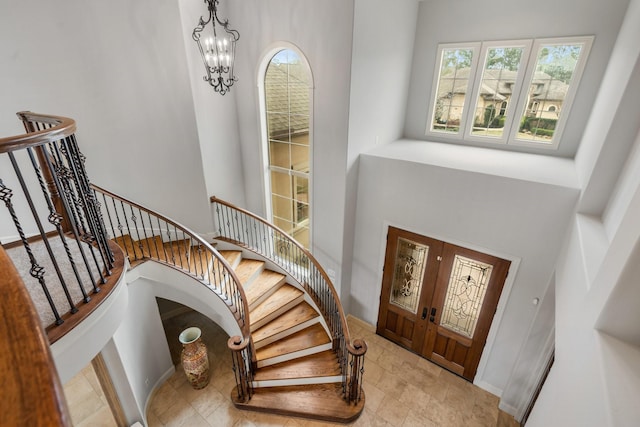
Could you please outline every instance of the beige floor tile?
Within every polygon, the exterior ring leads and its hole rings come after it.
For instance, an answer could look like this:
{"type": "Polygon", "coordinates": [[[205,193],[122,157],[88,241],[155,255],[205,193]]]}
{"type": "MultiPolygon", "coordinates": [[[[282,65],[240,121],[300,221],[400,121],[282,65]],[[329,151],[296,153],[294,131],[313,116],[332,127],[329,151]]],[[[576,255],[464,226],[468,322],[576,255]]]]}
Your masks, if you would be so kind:
{"type": "Polygon", "coordinates": [[[365,360],[365,366],[364,364],[365,374],[365,379],[373,384],[377,384],[382,376],[384,372],[384,370],[377,362],[369,360],[365,360]]]}
{"type": "Polygon", "coordinates": [[[148,406],[148,411],[153,413],[159,417],[163,413],[172,405],[178,400],[179,396],[175,389],[171,385],[169,382],[165,382],[156,390],[154,392],[150,399],[150,402],[148,406]]]}
{"type": "Polygon", "coordinates": [[[402,425],[409,411],[409,407],[397,399],[388,394],[383,400],[376,411],[376,415],[392,425],[398,427],[402,425]]]}
{"type": "Polygon", "coordinates": [[[185,410],[176,417],[172,418],[166,425],[168,427],[210,427],[209,422],[199,414],[193,410],[189,411],[185,410]]]}
{"type": "Polygon", "coordinates": [[[400,401],[409,407],[415,413],[421,415],[425,413],[429,405],[432,397],[421,389],[412,384],[408,384],[406,388],[403,392],[400,397],[400,401]]]}
{"type": "Polygon", "coordinates": [[[190,418],[197,413],[194,408],[183,399],[179,397],[167,406],[164,411],[156,412],[160,421],[167,426],[176,427],[184,425],[185,420],[190,418]]]}
{"type": "Polygon", "coordinates": [[[205,389],[195,391],[188,400],[192,407],[202,416],[206,418],[222,405],[227,403],[229,400],[229,396],[224,396],[216,389],[208,385],[205,389]]]}
{"type": "Polygon", "coordinates": [[[164,425],[153,412],[149,411],[148,411],[146,415],[147,423],[147,427],[163,427],[164,425]]]}
{"type": "Polygon", "coordinates": [[[369,383],[365,380],[363,387],[365,394],[365,407],[373,412],[376,412],[386,394],[373,384],[369,383]]]}
{"type": "Polygon", "coordinates": [[[240,411],[233,406],[231,402],[228,402],[222,405],[221,405],[214,411],[210,415],[205,418],[211,426],[218,427],[229,427],[233,426],[238,422],[246,419],[240,411]]]}
{"type": "Polygon", "coordinates": [[[80,372],[64,386],[65,395],[69,409],[71,419],[74,424],[79,424],[105,406],[104,402],[91,385],[84,375],[80,372]]]}
{"type": "Polygon", "coordinates": [[[473,420],[477,420],[484,425],[496,426],[498,420],[499,412],[497,405],[493,406],[494,405],[489,406],[475,403],[471,411],[470,415],[473,420]]]}
{"type": "Polygon", "coordinates": [[[499,411],[497,426],[498,427],[519,427],[519,424],[512,416],[508,414],[503,411],[499,411]]]}
{"type": "Polygon", "coordinates": [[[386,394],[392,396],[400,396],[404,390],[407,386],[407,382],[401,379],[389,372],[385,371],[382,376],[380,380],[377,382],[376,386],[382,391],[386,394]]]}
{"type": "Polygon", "coordinates": [[[75,424],[74,423],[75,427],[118,427],[108,406],[102,406],[101,408],[84,419],[80,422],[75,424]]]}
{"type": "Polygon", "coordinates": [[[412,410],[410,410],[401,427],[440,427],[439,425],[417,414],[412,410]]]}

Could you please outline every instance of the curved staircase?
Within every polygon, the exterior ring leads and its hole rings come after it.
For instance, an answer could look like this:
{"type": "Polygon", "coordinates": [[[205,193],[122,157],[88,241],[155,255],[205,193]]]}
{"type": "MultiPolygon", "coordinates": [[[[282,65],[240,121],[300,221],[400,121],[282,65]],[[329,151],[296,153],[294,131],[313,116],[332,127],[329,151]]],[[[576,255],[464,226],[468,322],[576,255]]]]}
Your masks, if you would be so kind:
{"type": "MultiPolygon", "coordinates": [[[[344,423],[352,421],[360,415],[364,406],[364,396],[356,405],[345,402],[343,383],[344,377],[329,328],[319,309],[308,292],[279,267],[251,252],[240,249],[217,250],[233,270],[245,293],[249,309],[250,331],[255,357],[250,399],[243,399],[236,386],[231,392],[231,397],[237,407],[241,409],[281,414],[344,423]]],[[[200,245],[187,238],[165,242],[161,236],[134,238],[127,234],[112,238],[129,257],[132,267],[148,260],[164,263],[184,271],[198,279],[214,276],[218,262],[214,257],[203,255],[200,245]]],[[[208,283],[215,288],[216,283],[208,283]]]]}
{"type": "MultiPolygon", "coordinates": [[[[339,422],[349,422],[356,418],[363,409],[363,405],[347,405],[342,396],[342,375],[338,358],[334,352],[331,336],[321,314],[308,294],[302,289],[287,281],[287,275],[265,267],[266,262],[243,256],[241,250],[221,250],[220,252],[234,269],[244,288],[249,302],[251,334],[256,354],[256,368],[252,384],[254,393],[248,402],[233,398],[236,406],[243,409],[278,413],[339,422]]],[[[232,397],[238,396],[233,390],[232,397]]]]}
{"type": "Polygon", "coordinates": [[[7,206],[31,265],[30,274],[38,280],[55,320],[47,329],[50,340],[69,331],[100,305],[109,292],[99,292],[109,285],[109,276],[118,276],[126,266],[121,251],[112,249],[117,243],[126,255],[132,267],[149,259],[176,269],[196,280],[222,300],[236,320],[241,335],[229,338],[236,384],[231,396],[238,408],[348,423],[362,412],[364,405],[362,385],[366,344],[361,340],[351,340],[345,316],[336,291],[326,273],[311,254],[283,231],[253,214],[214,198],[215,218],[219,241],[236,249],[219,252],[208,242],[187,228],[162,215],[91,184],[86,173],[85,160],[75,139],[75,122],[68,118],[23,112],[18,114],[28,134],[0,139],[0,154],[6,153],[10,159],[37,228],[57,273],[58,282],[46,283],[45,271],[32,254],[29,237],[23,232],[22,222],[12,203],[13,191],[0,181],[0,198],[7,206]],[[77,304],[69,294],[67,280],[56,265],[61,259],[68,259],[84,298],[77,304]],[[13,154],[24,153],[31,162],[33,177],[39,184],[31,191],[23,179],[23,170],[13,154]],[[76,265],[84,265],[90,272],[94,262],[100,279],[83,280],[76,271],[76,265]],[[49,287],[60,287],[69,305],[59,304],[50,297],[49,287]],[[70,251],[67,239],[85,247],[91,256],[77,256],[70,251]],[[64,247],[63,251],[52,251],[48,241],[56,233],[64,247]],[[43,208],[31,204],[32,194],[38,197],[43,208]],[[90,297],[84,290],[89,285],[94,289],[90,297]]]}

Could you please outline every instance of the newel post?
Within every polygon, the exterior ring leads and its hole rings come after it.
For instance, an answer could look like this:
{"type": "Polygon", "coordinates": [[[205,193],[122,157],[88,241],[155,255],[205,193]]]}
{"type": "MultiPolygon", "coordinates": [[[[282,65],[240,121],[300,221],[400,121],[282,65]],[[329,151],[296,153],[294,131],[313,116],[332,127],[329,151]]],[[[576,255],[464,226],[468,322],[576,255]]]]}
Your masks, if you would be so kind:
{"type": "Polygon", "coordinates": [[[362,383],[363,385],[364,363],[364,356],[367,350],[367,346],[364,340],[355,339],[352,345],[348,345],[349,359],[349,378],[347,386],[346,399],[349,404],[353,403],[356,404],[362,399],[363,394],[362,383]]]}
{"type": "Polygon", "coordinates": [[[228,346],[232,354],[233,370],[235,375],[237,395],[235,398],[239,402],[246,402],[250,399],[252,394],[253,368],[251,347],[250,343],[250,339],[244,339],[239,336],[234,336],[229,338],[228,342],[228,346]]]}

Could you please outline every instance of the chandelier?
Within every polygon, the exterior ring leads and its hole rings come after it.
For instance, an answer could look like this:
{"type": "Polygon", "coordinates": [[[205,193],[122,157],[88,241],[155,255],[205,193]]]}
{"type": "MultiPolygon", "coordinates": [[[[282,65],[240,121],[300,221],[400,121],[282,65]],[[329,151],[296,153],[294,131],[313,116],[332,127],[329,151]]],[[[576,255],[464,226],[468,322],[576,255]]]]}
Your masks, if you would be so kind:
{"type": "Polygon", "coordinates": [[[198,24],[193,31],[192,37],[197,43],[206,72],[206,75],[202,78],[206,81],[218,92],[222,95],[226,94],[237,79],[234,73],[235,45],[239,37],[239,32],[228,28],[228,20],[221,21],[217,15],[217,9],[219,0],[204,0],[208,6],[209,16],[206,20],[201,16],[198,24]]]}

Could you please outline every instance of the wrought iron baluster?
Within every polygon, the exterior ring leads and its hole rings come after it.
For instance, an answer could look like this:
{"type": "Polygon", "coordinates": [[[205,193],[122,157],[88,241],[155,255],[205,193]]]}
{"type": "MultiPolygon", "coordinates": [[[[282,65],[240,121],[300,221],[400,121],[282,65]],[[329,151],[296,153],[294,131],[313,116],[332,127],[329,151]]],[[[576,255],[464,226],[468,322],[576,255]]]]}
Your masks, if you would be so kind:
{"type": "MultiPolygon", "coordinates": [[[[147,247],[147,255],[151,258],[155,258],[152,256],[153,252],[151,248],[151,240],[148,236],[144,222],[144,217],[141,211],[138,207],[137,209],[138,215],[133,214],[133,206],[132,209],[132,219],[137,227],[137,219],[139,218],[141,224],[142,232],[144,237],[144,241],[147,247]]],[[[145,245],[141,242],[141,249],[145,245]]],[[[157,255],[157,250],[156,253],[157,255]]]]}
{"type": "MultiPolygon", "coordinates": [[[[55,227],[66,254],[75,277],[80,287],[82,287],[82,280],[80,276],[73,256],[68,245],[62,226],[62,222],[63,216],[58,213],[51,199],[40,168],[35,158],[32,148],[30,146],[27,151],[38,180],[41,190],[49,211],[48,221],[55,227]]],[[[71,314],[79,311],[73,302],[67,287],[66,281],[61,280],[61,285],[71,309],[71,314]]],[[[53,184],[59,189],[59,183],[53,174],[53,184]]],[[[51,167],[50,162],[47,167],[51,167]]],[[[57,264],[57,261],[53,261],[57,264]]]]}
{"type": "Polygon", "coordinates": [[[170,245],[168,245],[171,255],[171,262],[175,267],[176,263],[175,260],[175,256],[173,246],[173,241],[171,237],[171,233],[169,224],[165,221],[163,221],[166,227],[166,232],[168,240],[169,241],[164,244],[168,243],[170,245]]]}
{"type": "MultiPolygon", "coordinates": [[[[133,206],[127,205],[129,207],[129,211],[130,219],[133,225],[133,227],[136,233],[136,242],[141,254],[141,258],[145,258],[143,239],[141,240],[139,228],[138,230],[137,218],[133,210],[133,206]]],[[[127,217],[126,211],[123,204],[123,208],[125,212],[125,220],[127,217]]],[[[129,227],[128,222],[127,223],[127,227],[129,227]]]]}
{"type": "Polygon", "coordinates": [[[56,325],[61,325],[64,321],[59,314],[57,309],[46,284],[44,277],[44,270],[37,262],[28,242],[12,203],[11,199],[13,195],[12,190],[5,186],[1,178],[0,181],[0,198],[5,204],[14,223],[31,264],[30,275],[38,281],[43,291],[53,313],[56,325]]]}
{"type": "MultiPolygon", "coordinates": [[[[21,186],[24,195],[30,208],[31,212],[41,236],[46,249],[48,253],[63,289],[66,288],[66,284],[57,261],[54,255],[34,204],[31,196],[15,158],[14,153],[8,153],[15,172],[21,186]]],[[[80,283],[80,288],[87,303],[90,300],[83,288],[82,283],[80,283]]],[[[72,311],[75,307],[67,291],[65,297],[66,295],[72,311]]]]}
{"type": "MultiPolygon", "coordinates": [[[[150,215],[148,211],[147,214],[149,225],[149,230],[152,237],[156,255],[157,259],[161,257],[161,252],[158,247],[157,237],[153,228],[153,223],[150,215]]],[[[140,214],[142,220],[143,216],[142,211],[140,214]]],[[[166,255],[164,259],[166,262],[166,255]]],[[[161,241],[161,247],[162,245],[162,239],[161,241]]],[[[160,238],[161,240],[161,235],[160,238]]]]}
{"type": "MultiPolygon", "coordinates": [[[[178,248],[181,254],[181,267],[187,271],[191,272],[191,268],[189,256],[190,246],[189,247],[190,241],[190,237],[188,240],[186,235],[184,231],[185,230],[181,230],[182,236],[182,242],[178,243],[178,248]],[[186,269],[182,263],[182,256],[183,254],[186,262],[186,269]]],[[[178,238],[177,231],[176,232],[176,238],[178,238]]]]}
{"type": "Polygon", "coordinates": [[[116,238],[116,234],[111,215],[106,197],[106,196],[103,192],[102,196],[103,202],[102,206],[103,205],[107,214],[107,217],[109,222],[110,232],[111,230],[110,235],[114,238],[116,238]]]}
{"type": "Polygon", "coordinates": [[[165,246],[164,241],[162,238],[162,228],[160,222],[160,220],[157,216],[156,218],[158,226],[158,233],[161,238],[162,243],[162,247],[165,261],[168,263],[169,261],[169,257],[166,248],[166,244],[165,246]]]}
{"type": "MultiPolygon", "coordinates": [[[[76,193],[76,204],[82,209],[78,209],[78,213],[84,212],[84,221],[81,214],[79,216],[82,221],[82,225],[84,232],[82,239],[86,244],[92,256],[100,277],[102,283],[107,283],[102,273],[102,268],[99,263],[95,254],[93,243],[96,242],[99,231],[96,227],[92,213],[89,205],[91,197],[88,192],[89,188],[83,185],[86,180],[86,173],[77,154],[73,149],[73,140],[72,136],[61,139],[61,152],[66,158],[72,180],[76,193]]],[[[104,265],[108,264],[104,261],[104,254],[100,250],[100,255],[103,259],[104,265]]],[[[95,293],[99,291],[94,281],[93,285],[95,293]]]]}

